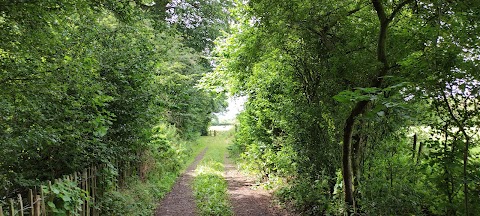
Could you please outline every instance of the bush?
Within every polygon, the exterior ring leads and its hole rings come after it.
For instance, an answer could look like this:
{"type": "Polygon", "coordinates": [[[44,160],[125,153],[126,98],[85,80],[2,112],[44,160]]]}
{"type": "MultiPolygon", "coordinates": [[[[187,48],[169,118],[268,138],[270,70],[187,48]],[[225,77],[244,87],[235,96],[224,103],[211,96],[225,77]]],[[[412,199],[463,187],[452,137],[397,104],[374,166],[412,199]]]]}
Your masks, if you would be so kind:
{"type": "Polygon", "coordinates": [[[121,215],[144,216],[148,216],[153,215],[157,205],[158,200],[163,197],[163,195],[167,193],[171,186],[166,190],[158,186],[158,182],[148,181],[144,183],[137,179],[133,178],[127,183],[127,188],[116,191],[107,191],[102,197],[96,207],[100,210],[100,215],[121,215]]]}
{"type": "MultiPolygon", "coordinates": [[[[156,209],[157,201],[161,199],[171,188],[188,158],[192,157],[192,149],[188,148],[188,143],[180,138],[173,126],[169,126],[165,124],[158,124],[151,132],[151,141],[145,146],[145,150],[142,156],[142,163],[140,167],[141,175],[139,179],[137,175],[130,177],[127,181],[127,187],[115,192],[113,188],[104,194],[97,206],[101,211],[101,215],[152,215],[156,209]]],[[[116,172],[104,172],[116,174],[116,172]]],[[[116,177],[111,179],[115,181],[116,177]]]]}
{"type": "Polygon", "coordinates": [[[309,177],[305,176],[297,179],[293,182],[291,182],[288,186],[284,186],[277,191],[276,194],[282,202],[292,206],[295,211],[300,212],[305,215],[323,215],[334,210],[332,203],[332,198],[330,194],[328,183],[327,179],[319,180],[314,180],[309,177]]]}
{"type": "Polygon", "coordinates": [[[62,181],[55,182],[51,187],[43,186],[42,188],[47,196],[47,204],[50,211],[55,215],[81,215],[77,212],[81,209],[81,205],[86,198],[88,201],[87,192],[78,187],[76,182],[69,180],[62,181]]]}

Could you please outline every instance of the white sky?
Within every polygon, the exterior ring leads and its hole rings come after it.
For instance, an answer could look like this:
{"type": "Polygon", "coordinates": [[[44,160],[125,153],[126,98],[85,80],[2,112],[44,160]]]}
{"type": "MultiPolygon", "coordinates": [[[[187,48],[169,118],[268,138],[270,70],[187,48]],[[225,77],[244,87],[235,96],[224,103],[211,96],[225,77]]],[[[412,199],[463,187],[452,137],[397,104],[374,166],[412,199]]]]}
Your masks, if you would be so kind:
{"type": "Polygon", "coordinates": [[[236,115],[243,111],[245,102],[246,102],[247,98],[246,96],[242,96],[238,97],[237,96],[233,96],[228,98],[227,103],[228,101],[228,106],[225,112],[217,113],[215,113],[219,120],[220,121],[228,120],[232,120],[236,118],[236,115]]]}

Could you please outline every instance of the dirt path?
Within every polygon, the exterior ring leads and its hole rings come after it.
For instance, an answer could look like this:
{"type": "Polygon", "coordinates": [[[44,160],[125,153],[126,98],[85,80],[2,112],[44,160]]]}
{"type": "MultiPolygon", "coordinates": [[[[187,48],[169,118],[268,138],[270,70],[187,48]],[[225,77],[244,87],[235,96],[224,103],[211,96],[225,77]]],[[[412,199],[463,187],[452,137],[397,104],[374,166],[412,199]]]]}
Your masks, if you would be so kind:
{"type": "Polygon", "coordinates": [[[270,193],[264,190],[259,188],[254,190],[250,187],[254,184],[254,181],[246,177],[237,170],[235,165],[225,156],[225,178],[228,183],[228,188],[231,202],[235,216],[272,216],[289,215],[286,211],[279,208],[271,203],[272,198],[270,193]]]}
{"type": "Polygon", "coordinates": [[[156,211],[156,216],[189,216],[196,215],[196,205],[195,200],[193,196],[191,185],[195,168],[203,157],[207,149],[204,149],[201,153],[197,155],[194,161],[186,170],[177,180],[171,191],[164,197],[156,211]]]}

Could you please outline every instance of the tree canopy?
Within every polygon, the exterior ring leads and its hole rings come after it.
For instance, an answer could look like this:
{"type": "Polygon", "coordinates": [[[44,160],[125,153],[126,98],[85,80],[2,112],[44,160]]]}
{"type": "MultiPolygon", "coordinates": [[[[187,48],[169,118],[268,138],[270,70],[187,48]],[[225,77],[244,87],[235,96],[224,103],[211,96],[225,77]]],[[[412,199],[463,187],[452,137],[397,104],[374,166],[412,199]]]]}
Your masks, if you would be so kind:
{"type": "Polygon", "coordinates": [[[314,215],[325,214],[364,213],[368,215],[414,214],[455,215],[471,215],[478,211],[476,203],[478,199],[478,107],[478,59],[479,4],[474,1],[422,1],[410,0],[388,1],[314,1],[304,0],[286,1],[253,0],[246,2],[237,1],[236,18],[232,31],[219,42],[217,52],[221,60],[216,72],[229,80],[227,85],[232,92],[248,96],[247,108],[240,118],[241,129],[236,138],[236,151],[240,152],[248,167],[267,179],[284,178],[289,186],[281,191],[281,197],[292,202],[300,212],[314,215]]]}
{"type": "MultiPolygon", "coordinates": [[[[213,112],[219,112],[225,105],[225,96],[199,86],[198,82],[204,74],[212,70],[211,66],[205,63],[207,55],[194,44],[203,43],[203,38],[186,39],[188,33],[166,21],[170,16],[183,16],[188,12],[178,11],[170,13],[167,7],[168,2],[154,2],[128,0],[116,1],[93,1],[89,0],[71,1],[6,1],[0,1],[0,98],[0,143],[0,198],[11,196],[27,187],[34,186],[41,182],[82,170],[87,167],[100,164],[110,166],[120,171],[132,166],[143,171],[146,152],[163,152],[165,158],[173,157],[170,142],[177,142],[169,135],[170,127],[174,128],[180,139],[191,140],[207,130],[213,112]],[[159,133],[164,134],[167,140],[159,141],[159,133]]],[[[199,34],[204,30],[189,28],[191,32],[199,34]]]]}
{"type": "Polygon", "coordinates": [[[480,2],[473,0],[458,1],[442,0],[350,0],[345,1],[283,0],[241,0],[230,1],[208,0],[77,0],[0,0],[0,182],[0,199],[10,197],[30,186],[98,164],[107,165],[115,175],[134,166],[141,179],[150,168],[149,163],[155,164],[157,170],[177,169],[185,140],[193,140],[200,134],[205,135],[213,113],[225,108],[225,91],[248,97],[244,112],[238,116],[239,126],[231,152],[240,155],[243,166],[276,190],[279,198],[303,215],[474,215],[480,211],[480,172],[479,119],[480,2]]]}

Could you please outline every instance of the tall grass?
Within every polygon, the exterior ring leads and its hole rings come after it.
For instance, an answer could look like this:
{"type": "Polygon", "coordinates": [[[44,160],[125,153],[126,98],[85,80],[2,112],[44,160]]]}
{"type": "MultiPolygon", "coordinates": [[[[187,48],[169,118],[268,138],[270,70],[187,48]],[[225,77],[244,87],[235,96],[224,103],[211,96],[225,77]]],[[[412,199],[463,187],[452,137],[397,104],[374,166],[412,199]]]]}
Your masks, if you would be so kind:
{"type": "Polygon", "coordinates": [[[232,209],[228,198],[227,183],[223,176],[224,170],[224,159],[231,136],[231,132],[223,132],[214,137],[204,137],[200,138],[199,142],[207,147],[208,149],[203,159],[198,166],[195,172],[195,176],[193,184],[193,191],[199,211],[200,215],[220,215],[224,216],[233,215],[232,209]]]}

